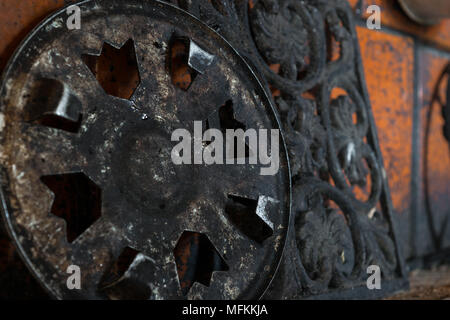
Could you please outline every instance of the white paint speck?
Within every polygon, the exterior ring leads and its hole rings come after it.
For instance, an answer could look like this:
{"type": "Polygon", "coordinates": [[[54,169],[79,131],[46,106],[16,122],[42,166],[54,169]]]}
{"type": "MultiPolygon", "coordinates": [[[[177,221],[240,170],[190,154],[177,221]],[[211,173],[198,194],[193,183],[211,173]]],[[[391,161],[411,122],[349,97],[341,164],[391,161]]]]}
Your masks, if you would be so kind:
{"type": "Polygon", "coordinates": [[[4,131],[3,130],[5,126],[4,114],[0,112],[0,131],[4,131]]]}

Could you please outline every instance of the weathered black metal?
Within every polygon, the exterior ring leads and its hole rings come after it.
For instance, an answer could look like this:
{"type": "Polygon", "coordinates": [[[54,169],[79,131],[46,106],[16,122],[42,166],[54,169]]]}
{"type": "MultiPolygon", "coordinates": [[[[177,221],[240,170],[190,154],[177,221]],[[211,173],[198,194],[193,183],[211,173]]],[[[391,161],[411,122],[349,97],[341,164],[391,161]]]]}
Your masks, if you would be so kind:
{"type": "Polygon", "coordinates": [[[404,262],[396,240],[395,224],[387,182],[364,78],[352,11],[346,0],[323,1],[319,0],[267,0],[179,1],[173,0],[183,8],[198,16],[233,44],[265,82],[267,91],[277,89],[280,93],[275,99],[287,142],[291,166],[293,189],[293,210],[292,231],[285,252],[283,263],[277,279],[266,297],[273,298],[297,298],[316,297],[343,298],[348,297],[361,298],[378,297],[407,286],[404,262]],[[384,284],[381,291],[369,291],[366,286],[368,265],[380,265],[384,284]],[[355,192],[356,187],[369,189],[365,199],[355,192]]]}
{"type": "Polygon", "coordinates": [[[290,211],[290,178],[287,154],[282,144],[280,151],[280,170],[273,176],[260,175],[261,165],[175,165],[171,160],[171,134],[176,129],[186,129],[192,133],[196,119],[224,131],[230,119],[246,128],[265,129],[279,128],[275,111],[263,88],[246,63],[226,41],[194,17],[176,7],[161,2],[136,0],[124,1],[81,1],[82,29],[69,31],[65,27],[65,11],[58,12],[41,24],[27,39],[12,59],[6,72],[1,91],[2,132],[1,136],[2,190],[3,213],[10,233],[24,260],[39,280],[57,298],[228,299],[259,298],[270,284],[280,262],[288,230],[290,211]],[[197,73],[189,87],[183,90],[174,85],[170,76],[171,42],[175,38],[188,39],[187,65],[197,73]],[[114,79],[107,69],[105,77],[100,71],[103,55],[124,56],[129,66],[138,65],[138,75],[131,73],[132,79],[114,79]],[[81,290],[69,290],[66,284],[70,264],[81,268],[81,290]],[[250,211],[255,230],[244,229],[231,215],[250,211]],[[189,243],[197,245],[200,267],[191,270],[193,248],[189,243]],[[138,82],[135,90],[122,90],[116,83],[134,82],[138,82]],[[221,121],[219,112],[223,105],[228,119],[221,121]],[[82,221],[87,212],[93,213],[82,221]],[[190,271],[191,277],[184,281],[190,271]]]}
{"type": "MultiPolygon", "coordinates": [[[[40,229],[47,224],[30,219],[33,215],[19,207],[24,200],[30,208],[39,209],[43,218],[50,210],[51,199],[45,187],[37,183],[25,188],[19,181],[37,181],[46,168],[51,173],[83,170],[95,182],[102,185],[105,200],[120,208],[119,194],[109,190],[115,185],[127,186],[122,195],[127,201],[133,228],[148,218],[139,214],[141,207],[152,208],[164,220],[164,212],[189,203],[190,199],[198,196],[218,213],[226,206],[222,191],[226,190],[228,201],[247,197],[244,203],[257,203],[260,195],[288,195],[287,167],[283,168],[278,180],[263,182],[247,168],[228,174],[216,169],[201,168],[207,172],[197,184],[219,187],[222,193],[182,186],[196,175],[189,172],[178,173],[185,179],[170,179],[162,187],[147,178],[145,164],[158,163],[158,154],[142,155],[134,140],[148,146],[165,144],[159,137],[167,133],[154,119],[145,120],[152,125],[151,136],[141,134],[148,125],[139,125],[153,113],[168,117],[178,112],[184,120],[203,119],[207,123],[218,123],[216,114],[207,114],[204,101],[212,101],[215,108],[227,105],[231,93],[235,99],[245,99],[239,105],[246,109],[231,116],[238,127],[245,123],[246,128],[261,120],[268,127],[277,127],[264,91],[279,90],[273,101],[286,139],[293,189],[292,218],[280,270],[266,293],[265,298],[365,298],[378,297],[407,286],[404,262],[398,247],[389,191],[363,74],[351,8],[345,0],[256,0],[214,0],[170,1],[197,17],[219,33],[237,49],[264,85],[262,90],[251,73],[224,40],[187,15],[159,2],[129,1],[123,2],[109,0],[108,9],[86,2],[81,5],[94,15],[85,17],[86,23],[102,20],[94,29],[71,33],[51,26],[58,21],[58,14],[40,28],[41,41],[32,36],[10,66],[2,93],[5,123],[2,145],[9,148],[2,151],[4,167],[3,182],[9,228],[17,234],[18,225],[30,228],[28,234],[22,230],[15,237],[27,261],[46,285],[63,291],[52,291],[57,297],[71,297],[64,291],[62,278],[50,279],[50,271],[57,267],[62,273],[66,266],[58,259],[69,251],[61,232],[54,232],[55,239],[51,241],[40,229]],[[95,114],[82,120],[77,139],[63,132],[21,123],[22,85],[43,65],[60,79],[77,84],[74,90],[83,104],[83,115],[95,114]],[[111,98],[102,92],[78,57],[83,53],[98,54],[104,40],[118,48],[132,35],[136,43],[136,51],[140,68],[141,83],[130,101],[111,98]],[[193,81],[185,92],[176,90],[173,108],[168,102],[161,109],[161,100],[175,92],[163,69],[158,69],[174,35],[189,38],[209,55],[189,55],[193,81]],[[123,120],[130,139],[110,143],[119,155],[111,161],[113,180],[105,180],[97,168],[108,168],[108,147],[102,145],[116,135],[114,128],[123,120]],[[382,273],[382,290],[371,291],[366,286],[368,265],[379,265],[382,273]],[[29,146],[34,155],[22,161],[22,168],[33,168],[31,179],[4,156],[22,156],[27,149],[22,146],[29,146]],[[65,39],[75,47],[69,50],[63,46],[42,47],[50,34],[59,41],[65,39]],[[36,252],[35,237],[55,250],[49,255],[36,252]],[[264,114],[253,113],[247,106],[257,103],[266,106],[264,114]],[[14,69],[21,54],[27,54],[33,58],[14,69]],[[64,161],[77,145],[82,153],[71,153],[73,167],[64,161]],[[155,190],[171,195],[160,209],[161,199],[155,190]],[[255,181],[258,189],[255,195],[244,194],[255,181]],[[18,191],[29,193],[36,202],[17,196],[18,191]],[[219,59],[204,69],[204,61],[211,62],[210,54],[219,59]],[[104,109],[105,104],[117,111],[117,116],[104,109]],[[357,187],[368,191],[364,198],[356,191],[357,187]],[[94,156],[82,146],[93,145],[94,156]],[[42,154],[46,155],[44,165],[37,161],[42,154]],[[229,67],[212,72],[221,63],[229,67]],[[114,17],[120,16],[120,21],[104,16],[106,12],[114,17]],[[147,22],[146,14],[160,23],[147,22]],[[235,193],[231,186],[244,186],[235,193]],[[180,106],[190,104],[185,114],[180,106]],[[51,54],[56,47],[62,55],[51,54]],[[59,139],[58,146],[51,134],[59,139]],[[87,39],[81,35],[91,32],[87,39]]],[[[127,225],[123,214],[109,221],[103,217],[75,241],[75,255],[96,268],[83,281],[94,284],[84,293],[84,297],[98,297],[98,284],[105,265],[120,257],[125,245],[144,250],[144,256],[169,242],[171,247],[162,257],[169,257],[183,229],[205,233],[221,255],[224,251],[209,217],[199,220],[195,226],[181,227],[176,231],[158,224],[159,239],[147,246],[148,233],[144,229],[130,241],[122,241],[133,233],[123,231],[113,234],[108,224],[127,225]]],[[[237,260],[223,256],[229,271],[217,273],[209,288],[195,285],[189,291],[188,298],[238,298],[259,296],[272,278],[284,240],[275,242],[275,234],[263,245],[264,255],[253,249],[242,263],[261,266],[260,260],[270,261],[268,271],[252,276],[260,282],[252,292],[254,284],[247,278],[251,273],[233,274],[237,260]],[[235,275],[236,286],[219,276],[226,273],[235,275]]],[[[151,278],[155,273],[140,264],[147,260],[136,252],[134,276],[126,280],[132,283],[150,278],[155,281],[151,290],[139,287],[135,291],[154,298],[181,297],[173,261],[160,278],[151,278]],[[168,278],[176,288],[162,289],[168,278]]],[[[287,218],[285,209],[277,222],[285,232],[287,218]]],[[[216,270],[227,270],[222,260],[214,256],[216,270]]],[[[114,290],[110,297],[127,297],[114,290]]],[[[165,171],[163,164],[148,170],[165,171]]],[[[223,238],[233,243],[233,236],[227,235],[223,238]]],[[[244,242],[258,247],[248,237],[244,242]]],[[[240,245],[239,258],[246,254],[240,245]]],[[[171,130],[179,127],[171,122],[171,130]]],[[[102,209],[113,210],[104,204],[102,209]]]]}

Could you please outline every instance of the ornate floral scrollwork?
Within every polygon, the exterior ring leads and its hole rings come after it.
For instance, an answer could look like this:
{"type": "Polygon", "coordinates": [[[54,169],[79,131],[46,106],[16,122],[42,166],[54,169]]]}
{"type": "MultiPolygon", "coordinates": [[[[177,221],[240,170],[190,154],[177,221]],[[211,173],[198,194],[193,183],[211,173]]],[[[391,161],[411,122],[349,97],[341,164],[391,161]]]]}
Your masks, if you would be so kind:
{"type": "Polygon", "coordinates": [[[267,79],[277,87],[291,93],[312,88],[322,74],[325,65],[323,59],[326,54],[323,38],[324,21],[319,18],[318,9],[294,0],[279,1],[275,0],[261,0],[256,2],[254,7],[250,14],[249,22],[254,36],[254,40],[259,54],[255,56],[267,79]],[[280,74],[274,73],[267,64],[276,64],[280,64],[280,74]],[[315,30],[313,34],[308,31],[315,30]]]}
{"type": "Polygon", "coordinates": [[[276,101],[281,117],[284,128],[288,149],[291,159],[291,171],[293,176],[297,176],[301,174],[307,174],[322,169],[326,168],[326,139],[324,127],[320,123],[320,119],[315,112],[316,110],[316,105],[315,101],[301,98],[293,99],[284,99],[279,96],[276,101]]]}
{"type": "Polygon", "coordinates": [[[332,124],[335,134],[334,140],[341,166],[343,169],[351,184],[365,185],[368,172],[360,160],[362,160],[363,138],[365,136],[366,130],[361,130],[361,125],[353,123],[354,105],[350,100],[348,96],[339,96],[338,98],[332,101],[330,109],[331,110],[332,124]]]}
{"type": "MultiPolygon", "coordinates": [[[[280,278],[281,287],[272,297],[302,297],[360,286],[365,288],[367,266],[375,264],[380,266],[384,279],[403,279],[405,275],[402,259],[395,241],[393,217],[388,190],[369,102],[365,87],[352,12],[346,0],[251,0],[215,0],[214,8],[228,8],[226,19],[223,14],[205,20],[240,50],[254,70],[275,93],[274,102],[278,110],[290,158],[293,189],[293,220],[292,245],[288,246],[280,278]],[[363,200],[357,193],[357,188],[364,189],[368,196],[363,200]],[[341,89],[338,95],[333,91],[337,88],[341,89]]],[[[212,6],[208,1],[194,0],[202,4],[203,12],[208,12],[212,6]]]]}
{"type": "Polygon", "coordinates": [[[351,287],[360,285],[367,277],[366,270],[369,265],[379,265],[386,280],[394,277],[397,266],[396,250],[389,225],[378,210],[373,210],[367,214],[363,213],[366,207],[361,205],[352,197],[325,182],[314,177],[304,179],[301,184],[297,184],[294,193],[296,201],[294,209],[296,213],[295,225],[297,252],[299,259],[302,263],[298,267],[303,291],[302,295],[325,293],[331,289],[351,287]]]}
{"type": "Polygon", "coordinates": [[[352,86],[347,84],[348,95],[340,95],[336,98],[332,100],[327,109],[324,113],[324,117],[329,118],[330,126],[329,144],[330,146],[329,161],[334,164],[330,168],[330,173],[337,187],[352,195],[352,187],[356,185],[363,188],[367,186],[367,176],[370,174],[371,187],[370,194],[367,204],[370,210],[375,207],[380,198],[382,181],[380,165],[371,147],[365,141],[369,127],[366,106],[362,98],[352,86]]]}
{"type": "Polygon", "coordinates": [[[257,30],[254,37],[256,45],[266,61],[270,64],[280,63],[281,67],[280,75],[291,80],[296,80],[300,72],[304,70],[308,66],[307,59],[310,53],[308,45],[308,34],[301,15],[293,5],[285,2],[280,4],[277,1],[269,0],[257,2],[254,9],[254,16],[250,21],[254,30],[257,30]],[[292,33],[293,28],[297,31],[292,33]]]}
{"type": "MultiPolygon", "coordinates": [[[[368,113],[369,107],[360,83],[360,75],[354,57],[358,56],[354,41],[355,35],[349,11],[342,8],[340,1],[332,1],[337,4],[334,10],[319,1],[308,1],[305,7],[316,5],[322,9],[328,35],[322,39],[323,46],[330,45],[330,38],[339,43],[340,55],[337,59],[326,61],[326,57],[318,55],[322,61],[317,64],[325,66],[309,94],[314,99],[305,99],[301,96],[308,91],[304,88],[293,93],[290,86],[284,86],[276,79],[268,76],[269,83],[281,91],[281,97],[275,98],[284,128],[291,161],[294,189],[293,205],[295,217],[294,225],[297,253],[291,253],[297,257],[294,261],[299,261],[297,270],[302,288],[301,296],[328,292],[333,289],[362,285],[367,277],[366,268],[372,264],[379,265],[386,280],[399,276],[399,254],[394,241],[386,190],[386,185],[383,181],[382,165],[374,149],[378,147],[373,144],[373,123],[368,113]],[[355,187],[369,190],[367,199],[363,200],[356,194],[355,187]],[[334,89],[340,89],[337,96],[334,89]]],[[[255,40],[262,55],[271,50],[266,47],[273,44],[278,36],[273,31],[268,38],[266,30],[261,30],[262,37],[255,36],[255,40]]],[[[260,14],[252,13],[258,20],[262,16],[271,14],[263,4],[253,9],[264,11],[260,14]]],[[[304,41],[315,31],[304,24],[309,36],[302,35],[296,41],[304,41]]],[[[287,78],[282,66],[279,75],[287,78]]],[[[279,1],[281,7],[290,1],[279,1]]],[[[291,25],[292,30],[298,25],[297,21],[291,25]]],[[[276,18],[264,20],[269,24],[276,18]]],[[[268,63],[276,62],[265,57],[268,63]]],[[[290,81],[302,81],[291,77],[290,81]]],[[[310,8],[303,10],[315,11],[310,8]]]]}
{"type": "Polygon", "coordinates": [[[317,196],[315,209],[298,215],[296,223],[297,227],[295,231],[298,250],[304,268],[305,278],[305,287],[312,293],[318,293],[325,290],[329,287],[339,287],[348,282],[354,267],[354,248],[351,234],[343,215],[338,213],[338,210],[325,207],[321,198],[317,196]]]}

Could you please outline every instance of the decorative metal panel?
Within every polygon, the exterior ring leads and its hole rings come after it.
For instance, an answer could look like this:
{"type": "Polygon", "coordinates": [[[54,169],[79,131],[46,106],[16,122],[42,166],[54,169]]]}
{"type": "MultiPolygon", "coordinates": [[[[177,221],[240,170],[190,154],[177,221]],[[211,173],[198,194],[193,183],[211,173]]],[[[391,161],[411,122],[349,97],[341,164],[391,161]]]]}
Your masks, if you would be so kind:
{"type": "Polygon", "coordinates": [[[283,264],[266,297],[287,299],[312,297],[321,298],[357,298],[380,297],[388,292],[407,286],[404,263],[396,238],[395,223],[387,180],[378,143],[376,129],[366,88],[352,10],[346,0],[321,1],[313,0],[200,1],[177,1],[179,6],[197,16],[222,35],[244,56],[266,85],[266,91],[272,92],[286,138],[290,159],[293,189],[291,237],[286,245],[283,264]],[[366,285],[369,265],[379,265],[382,275],[382,290],[369,290],[366,285]]]}

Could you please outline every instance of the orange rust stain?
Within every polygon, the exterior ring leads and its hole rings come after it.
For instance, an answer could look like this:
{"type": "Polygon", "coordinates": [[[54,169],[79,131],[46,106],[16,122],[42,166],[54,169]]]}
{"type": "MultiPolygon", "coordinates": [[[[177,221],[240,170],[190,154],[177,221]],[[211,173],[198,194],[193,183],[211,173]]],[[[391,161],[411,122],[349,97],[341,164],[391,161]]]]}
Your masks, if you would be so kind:
{"type": "Polygon", "coordinates": [[[379,138],[380,146],[383,156],[394,208],[398,212],[403,212],[409,209],[411,169],[412,131],[413,101],[414,92],[413,81],[414,76],[413,69],[413,39],[406,37],[402,37],[381,32],[374,32],[358,26],[357,31],[360,44],[365,76],[379,138]]]}
{"type": "Polygon", "coordinates": [[[315,100],[316,98],[313,92],[309,91],[304,91],[306,92],[303,92],[301,96],[305,99],[315,100]]]}
{"type": "Polygon", "coordinates": [[[182,280],[180,279],[184,279],[184,277],[187,271],[188,262],[190,254],[190,244],[189,241],[191,240],[186,238],[182,240],[180,238],[181,243],[175,248],[174,253],[175,257],[178,259],[177,268],[178,276],[180,280],[180,284],[182,289],[186,288],[189,284],[182,280]]]}
{"type": "Polygon", "coordinates": [[[189,265],[189,261],[191,257],[192,249],[194,247],[198,247],[200,240],[200,235],[195,233],[185,233],[179,240],[177,245],[174,250],[174,255],[176,259],[177,263],[177,269],[180,285],[182,290],[189,288],[193,283],[193,279],[190,278],[191,274],[188,274],[189,265]]]}
{"type": "MultiPolygon", "coordinates": [[[[353,192],[355,196],[355,198],[363,202],[369,201],[368,200],[370,196],[372,185],[371,177],[370,174],[366,176],[366,185],[364,186],[359,186],[357,185],[353,186],[353,192]]],[[[370,172],[370,170],[367,171],[370,172]]]]}
{"type": "MultiPolygon", "coordinates": [[[[422,148],[421,153],[422,157],[426,157],[427,165],[425,169],[423,158],[421,164],[421,170],[422,176],[428,180],[428,193],[431,198],[430,204],[433,214],[446,214],[448,211],[448,203],[450,196],[450,150],[449,143],[445,138],[443,132],[444,120],[442,116],[440,104],[433,99],[435,88],[439,85],[437,92],[442,102],[445,102],[445,94],[448,77],[444,77],[440,83],[439,80],[442,72],[450,60],[429,50],[420,50],[419,57],[420,93],[419,97],[422,108],[421,111],[421,140],[422,148]],[[428,136],[426,135],[427,125],[429,126],[428,136]],[[430,112],[430,117],[428,120],[429,110],[430,112]]],[[[425,192],[424,185],[421,190],[425,192]]]]}
{"type": "Polygon", "coordinates": [[[338,61],[341,56],[341,47],[339,42],[332,36],[329,36],[327,40],[327,60],[330,61],[338,61]]]}
{"type": "Polygon", "coordinates": [[[360,0],[348,0],[349,3],[352,8],[355,8],[356,6],[359,1],[360,0]]]}
{"type": "Polygon", "coordinates": [[[339,87],[336,87],[332,89],[330,96],[330,101],[337,98],[342,95],[344,96],[348,96],[347,92],[343,89],[339,87]]]}
{"type": "Polygon", "coordinates": [[[278,89],[274,87],[269,84],[269,88],[273,97],[276,97],[281,96],[281,91],[278,89]]]}
{"type": "Polygon", "coordinates": [[[370,15],[365,11],[369,5],[378,5],[381,9],[381,24],[387,26],[403,31],[416,35],[424,40],[432,42],[446,49],[450,49],[450,20],[448,19],[444,20],[440,23],[434,26],[425,26],[418,24],[413,21],[405,14],[396,2],[398,1],[389,0],[363,0],[362,13],[364,18],[366,18],[370,15]]]}
{"type": "MultiPolygon", "coordinates": [[[[273,97],[276,97],[281,95],[281,91],[278,89],[274,87],[269,84],[269,87],[271,91],[273,97]]],[[[280,70],[280,64],[272,64],[268,66],[274,73],[278,74],[280,70]]]]}
{"type": "Polygon", "coordinates": [[[272,64],[270,65],[269,66],[269,67],[273,72],[278,74],[280,70],[280,64],[272,64]]]}
{"type": "Polygon", "coordinates": [[[175,41],[172,46],[171,51],[171,55],[172,63],[171,61],[172,69],[171,67],[172,78],[172,82],[176,85],[184,90],[187,90],[192,82],[192,74],[187,63],[187,56],[188,48],[186,44],[182,41],[175,41]]]}
{"type": "Polygon", "coordinates": [[[9,0],[2,0],[0,3],[0,71],[4,68],[8,60],[14,51],[27,34],[41,21],[48,15],[64,5],[64,0],[29,0],[25,1],[9,0]]]}

